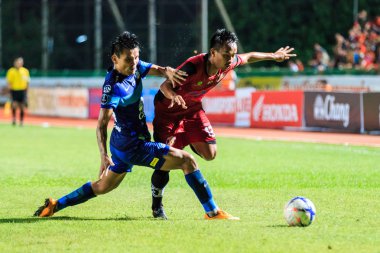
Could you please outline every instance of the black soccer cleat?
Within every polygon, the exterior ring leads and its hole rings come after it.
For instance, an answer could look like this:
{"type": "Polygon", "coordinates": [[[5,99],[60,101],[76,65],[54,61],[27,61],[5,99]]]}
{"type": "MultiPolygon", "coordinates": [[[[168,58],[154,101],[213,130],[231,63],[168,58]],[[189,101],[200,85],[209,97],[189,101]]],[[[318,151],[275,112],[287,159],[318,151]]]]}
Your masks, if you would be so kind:
{"type": "Polygon", "coordinates": [[[168,219],[165,213],[163,206],[162,206],[158,208],[154,208],[152,211],[152,214],[154,218],[159,219],[167,220],[168,219]]]}

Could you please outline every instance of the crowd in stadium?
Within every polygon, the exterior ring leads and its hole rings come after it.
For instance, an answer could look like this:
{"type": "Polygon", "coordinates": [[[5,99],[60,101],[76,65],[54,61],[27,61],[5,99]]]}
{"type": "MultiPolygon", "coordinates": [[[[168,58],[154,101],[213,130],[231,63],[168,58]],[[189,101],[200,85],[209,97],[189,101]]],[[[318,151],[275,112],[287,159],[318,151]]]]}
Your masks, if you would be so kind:
{"type": "MultiPolygon", "coordinates": [[[[330,57],[327,50],[317,43],[314,46],[314,52],[312,60],[310,60],[308,64],[319,72],[324,72],[327,68],[344,69],[355,69],[367,71],[380,71],[380,17],[379,15],[372,19],[368,19],[367,11],[363,10],[358,14],[357,20],[348,32],[346,38],[343,34],[336,33],[335,36],[336,43],[332,50],[334,57],[330,57]]],[[[289,62],[290,69],[294,72],[302,72],[304,66],[299,62],[289,62]]]]}

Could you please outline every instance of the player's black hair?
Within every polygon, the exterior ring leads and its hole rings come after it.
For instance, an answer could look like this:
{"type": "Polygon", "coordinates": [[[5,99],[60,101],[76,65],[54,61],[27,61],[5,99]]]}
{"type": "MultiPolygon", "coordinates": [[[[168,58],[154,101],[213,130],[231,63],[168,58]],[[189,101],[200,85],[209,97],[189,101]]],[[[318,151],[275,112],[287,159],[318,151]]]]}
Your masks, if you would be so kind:
{"type": "Polygon", "coordinates": [[[218,50],[226,44],[235,43],[237,43],[238,39],[235,33],[229,31],[225,29],[218,29],[213,35],[210,41],[210,49],[213,48],[217,49],[218,50]]]}
{"type": "Polygon", "coordinates": [[[114,54],[119,57],[123,51],[125,49],[129,49],[127,50],[133,49],[137,47],[140,47],[140,44],[136,35],[127,31],[124,32],[115,38],[111,45],[111,56],[114,54]]]}

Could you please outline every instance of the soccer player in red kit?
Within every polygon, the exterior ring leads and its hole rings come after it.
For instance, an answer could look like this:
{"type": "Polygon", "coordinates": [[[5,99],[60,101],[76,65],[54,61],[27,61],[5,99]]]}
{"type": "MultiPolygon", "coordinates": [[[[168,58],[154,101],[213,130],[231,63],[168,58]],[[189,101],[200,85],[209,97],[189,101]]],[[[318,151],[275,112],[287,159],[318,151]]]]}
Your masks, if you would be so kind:
{"type": "MultiPolygon", "coordinates": [[[[289,47],[281,48],[274,53],[269,53],[253,52],[242,54],[237,54],[237,38],[235,34],[225,29],[218,29],[211,38],[209,52],[206,54],[200,54],[189,58],[177,68],[189,74],[186,80],[181,83],[172,83],[168,80],[161,84],[160,89],[155,97],[155,117],[153,123],[155,141],[166,143],[176,148],[182,149],[189,145],[194,152],[206,160],[212,160],[215,158],[217,149],[215,135],[211,125],[202,107],[202,99],[207,92],[217,85],[226,75],[230,71],[239,66],[265,60],[270,60],[281,62],[297,55],[291,53],[294,49],[289,47]]],[[[164,188],[169,180],[169,172],[155,170],[151,178],[152,196],[153,200],[152,204],[153,216],[157,218],[167,219],[162,204],[162,199],[164,188]]]]}

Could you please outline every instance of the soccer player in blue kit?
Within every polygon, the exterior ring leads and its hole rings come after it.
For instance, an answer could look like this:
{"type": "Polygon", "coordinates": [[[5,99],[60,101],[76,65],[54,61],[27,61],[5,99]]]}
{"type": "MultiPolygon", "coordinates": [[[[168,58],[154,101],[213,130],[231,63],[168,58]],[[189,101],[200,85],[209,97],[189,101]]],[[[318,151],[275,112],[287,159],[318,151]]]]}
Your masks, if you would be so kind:
{"type": "Polygon", "coordinates": [[[162,67],[139,60],[139,43],[135,34],[124,32],[113,40],[111,51],[111,57],[113,64],[106,76],[104,84],[96,133],[101,159],[99,180],[86,183],[72,192],[58,199],[49,198],[45,200],[44,205],[38,208],[34,215],[40,217],[48,217],[68,206],[73,206],[84,202],[99,195],[107,193],[118,187],[127,173],[132,171],[134,165],[150,167],[156,170],[168,171],[181,168],[185,176],[186,181],[193,190],[201,203],[205,211],[205,219],[239,219],[219,209],[214,200],[209,185],[202,175],[193,156],[185,151],[171,147],[166,144],[152,141],[146,123],[145,115],[143,110],[142,89],[142,79],[147,75],[153,75],[164,76],[174,82],[185,81],[186,73],[167,67],[162,67]],[[114,115],[115,123],[110,138],[110,144],[111,158],[107,152],[107,126],[112,115],[114,115]]]}

